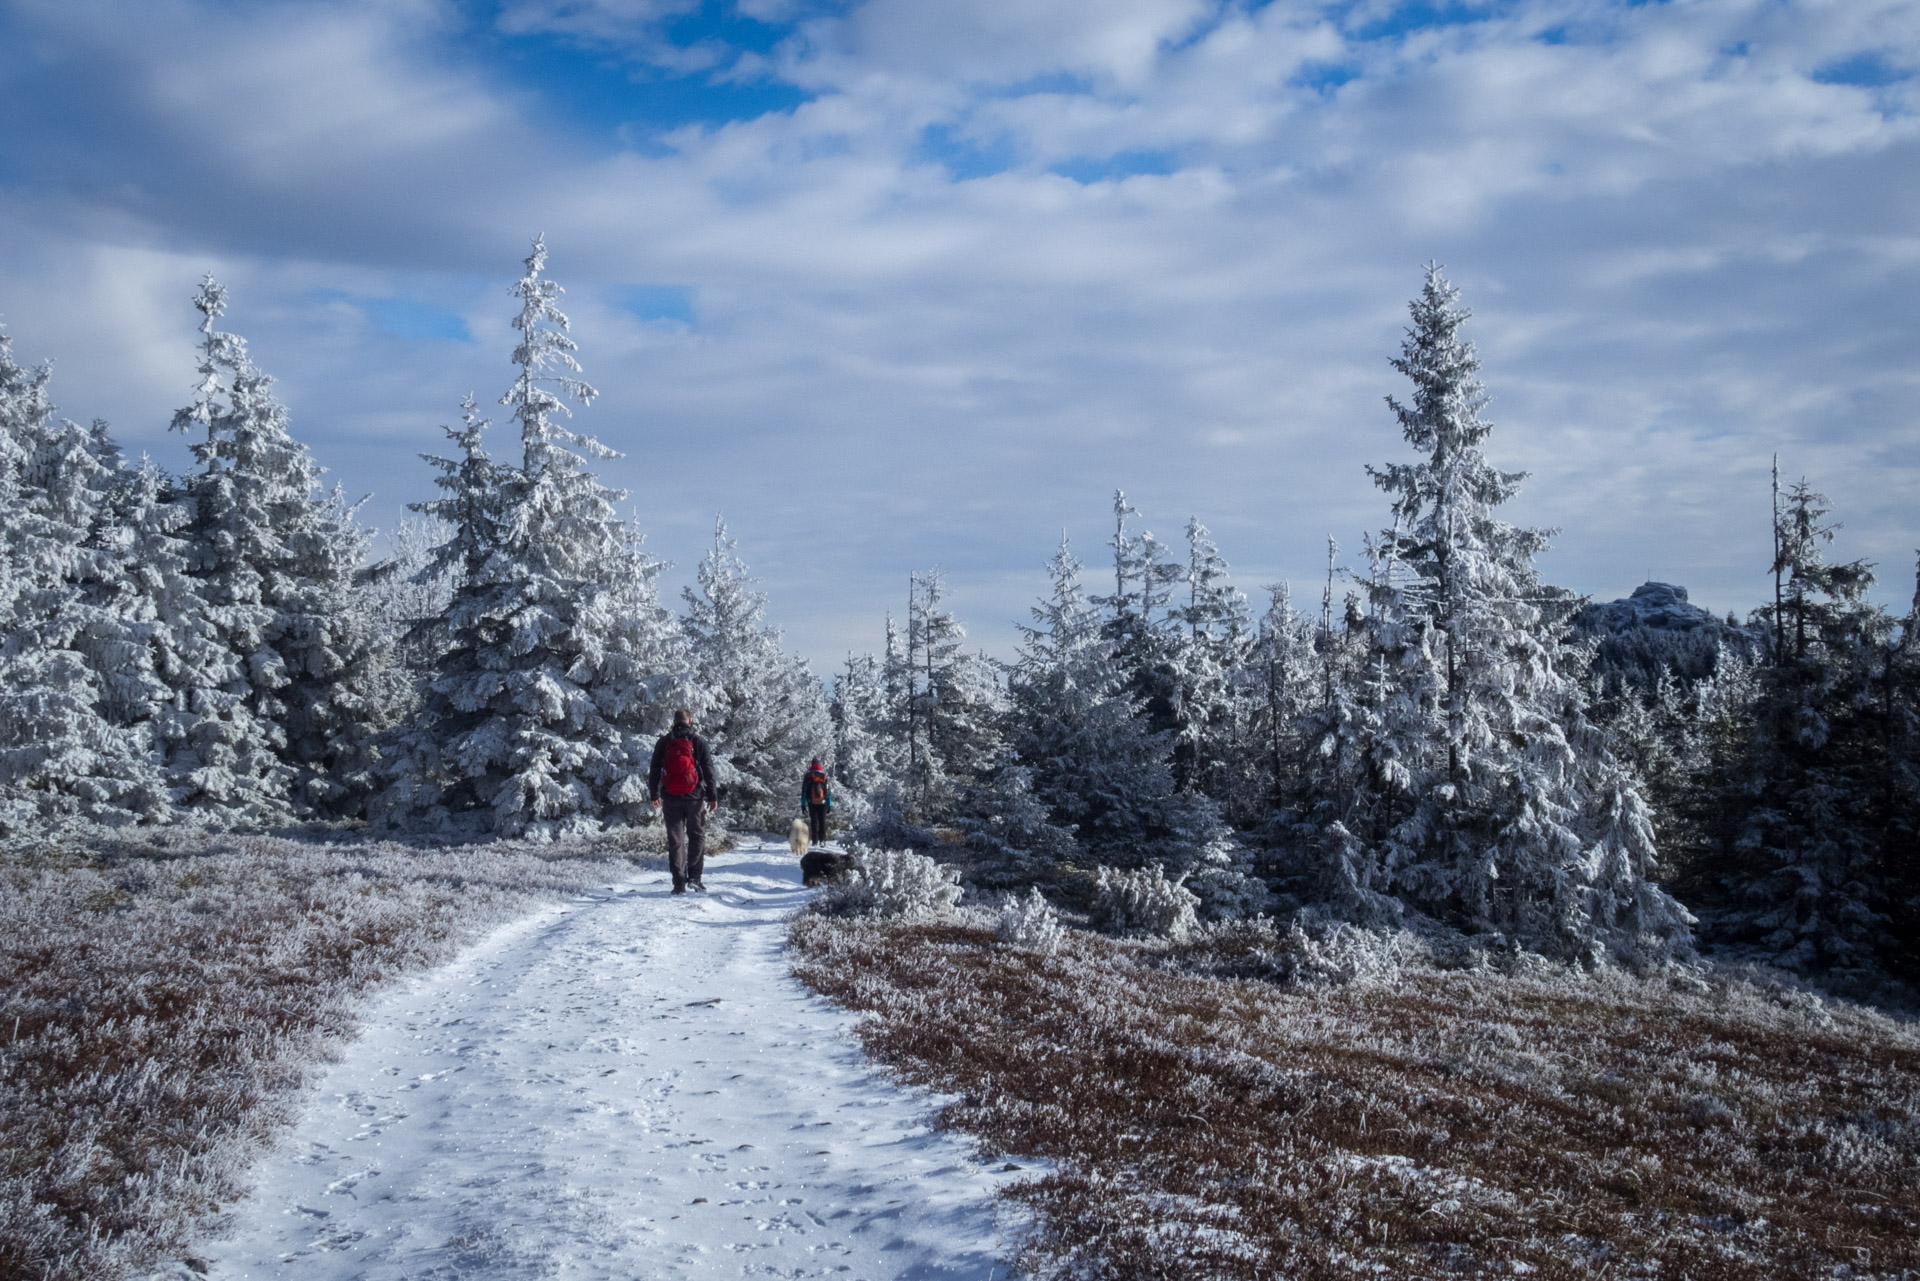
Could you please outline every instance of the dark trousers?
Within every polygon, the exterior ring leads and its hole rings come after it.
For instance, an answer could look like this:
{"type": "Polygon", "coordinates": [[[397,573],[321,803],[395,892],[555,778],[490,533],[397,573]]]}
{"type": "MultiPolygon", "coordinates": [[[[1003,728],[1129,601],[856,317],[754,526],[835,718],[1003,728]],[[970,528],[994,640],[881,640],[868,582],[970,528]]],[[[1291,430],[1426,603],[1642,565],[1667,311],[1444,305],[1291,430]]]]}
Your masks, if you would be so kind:
{"type": "Polygon", "coordinates": [[[681,889],[690,881],[702,881],[704,865],[704,833],[706,810],[703,798],[697,793],[683,797],[668,795],[663,798],[662,812],[666,827],[669,862],[674,886],[681,889]]]}
{"type": "Polygon", "coordinates": [[[825,842],[828,838],[827,816],[829,807],[824,804],[809,804],[807,808],[811,827],[811,841],[817,843],[825,842]]]}

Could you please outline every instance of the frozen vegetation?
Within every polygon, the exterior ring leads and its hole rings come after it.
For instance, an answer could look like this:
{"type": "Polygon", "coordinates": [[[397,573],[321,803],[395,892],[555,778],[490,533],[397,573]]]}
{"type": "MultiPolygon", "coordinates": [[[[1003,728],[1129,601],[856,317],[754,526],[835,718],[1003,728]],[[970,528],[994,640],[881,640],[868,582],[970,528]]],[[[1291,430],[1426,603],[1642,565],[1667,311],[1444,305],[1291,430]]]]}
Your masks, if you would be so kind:
{"type": "Polygon", "coordinates": [[[880,850],[855,850],[850,861],[814,905],[817,910],[831,915],[876,917],[891,920],[935,920],[950,916],[962,896],[958,871],[931,858],[908,851],[880,850]]]}
{"type": "Polygon", "coordinates": [[[936,1121],[973,1138],[984,1155],[1047,1163],[1001,1195],[1034,1218],[1018,1260],[1028,1276],[1135,1281],[1281,1277],[1466,1276],[1909,1277],[1920,1263],[1920,1036],[1907,1024],[1758,975],[1677,969],[1644,975],[1556,966],[1516,951],[1435,950],[1406,935],[1234,923],[1204,928],[1183,943],[1118,940],[1076,929],[1048,951],[1014,945],[983,916],[931,926],[808,914],[794,927],[795,972],[819,990],[870,1016],[860,1029],[868,1050],[908,1080],[949,1096],[936,1121]]]}
{"type": "Polygon", "coordinates": [[[1804,482],[1775,486],[1773,597],[1743,624],[1708,616],[1673,585],[1649,584],[1628,600],[1597,606],[1540,579],[1535,563],[1551,532],[1508,524],[1500,514],[1526,477],[1497,467],[1486,393],[1457,290],[1429,268],[1394,366],[1410,390],[1388,401],[1407,454],[1369,470],[1386,510],[1348,568],[1332,540],[1317,609],[1304,612],[1281,583],[1258,614],[1235,587],[1209,530],[1189,519],[1180,550],[1159,541],[1121,493],[1099,580],[1064,543],[1047,564],[1048,584],[998,685],[960,645],[936,575],[914,580],[904,632],[888,620],[880,654],[850,657],[834,686],[835,758],[862,841],[927,850],[958,868],[975,896],[1031,889],[1119,934],[1177,935],[1197,924],[1268,917],[1451,940],[1445,946],[1526,952],[1547,963],[1652,970],[1710,951],[1783,966],[1836,990],[1896,1005],[1914,1001],[1920,923],[1920,603],[1899,615],[1869,601],[1873,567],[1826,560],[1835,529],[1823,499],[1804,482]]]}
{"type": "MultiPolygon", "coordinates": [[[[1394,368],[1408,387],[1388,404],[1405,452],[1368,470],[1384,510],[1350,566],[1332,542],[1316,611],[1280,583],[1256,612],[1207,527],[1194,517],[1169,544],[1116,492],[1107,567],[1092,570],[1063,542],[1011,662],[971,651],[939,570],[912,573],[903,618],[883,620],[879,654],[848,655],[829,692],[787,651],[736,542],[721,524],[676,617],[658,597],[659,563],[593,470],[611,452],[572,423],[595,400],[538,240],[516,284],[507,450],[471,396],[432,471],[437,490],[378,562],[346,496],[328,490],[245,341],[219,328],[229,295],[203,281],[196,381],[172,425],[188,435],[196,466],[180,477],[122,460],[104,423],[82,427],[56,414],[48,369],[25,369],[0,340],[0,499],[21,516],[0,533],[0,831],[172,826],[264,831],[291,821],[361,822],[407,840],[561,839],[615,830],[644,816],[648,749],[675,706],[689,706],[711,741],[730,813],[743,825],[777,826],[805,760],[824,757],[840,801],[836,817],[865,847],[919,851],[955,868],[973,895],[1036,889],[1075,912],[1155,877],[1191,896],[1195,923],[1311,913],[1368,928],[1446,929],[1586,966],[1654,967],[1708,948],[1732,948],[1874,999],[1909,1001],[1920,942],[1920,655],[1914,619],[1871,603],[1872,565],[1827,560],[1835,524],[1808,483],[1775,486],[1773,596],[1743,623],[1709,617],[1667,583],[1597,606],[1538,577],[1549,531],[1512,526],[1500,514],[1526,477],[1500,470],[1467,309],[1437,267],[1427,270],[1394,368]]],[[[1185,930],[1185,917],[1149,925],[1106,912],[1117,930],[1185,930]]]]}
{"type": "Polygon", "coordinates": [[[385,843],[323,844],[257,835],[158,834],[146,840],[100,840],[15,852],[0,867],[0,1268],[8,1278],[109,1278],[186,1246],[207,1216],[246,1188],[248,1165],[286,1122],[315,1063],[357,1028],[355,1010],[373,989],[393,977],[444,961],[479,933],[557,895],[629,877],[661,849],[657,830],[597,840],[534,846],[504,842],[427,851],[385,843]]]}
{"type": "Polygon", "coordinates": [[[1539,577],[1549,534],[1502,518],[1525,476],[1503,471],[1465,306],[1436,266],[1413,299],[1382,434],[1378,520],[1309,596],[1277,583],[1256,608],[1199,518],[1163,541],[1121,492],[1097,557],[1057,547],[1010,661],[973,651],[939,570],[912,573],[902,616],[874,621],[878,652],[847,655],[827,690],[784,639],[724,522],[674,613],[641,530],[593,470],[611,452],[573,422],[595,400],[539,240],[515,285],[504,442],[471,395],[384,559],[347,496],[329,489],[246,341],[221,329],[227,290],[201,282],[197,347],[181,354],[186,472],[123,459],[107,425],[60,417],[48,367],[25,368],[0,333],[0,638],[1,1045],[0,1272],[103,1278],[179,1245],[233,1191],[312,1060],[379,978],[440,959],[484,924],[615,873],[645,836],[649,747],[683,705],[711,739],[728,819],[743,828],[784,824],[806,759],[827,762],[853,864],[794,935],[808,982],[864,1010],[876,1054],[965,1100],[944,1114],[989,1144],[1059,1162],[1018,1196],[1039,1215],[1034,1268],[1122,1276],[1265,1275],[1510,1266],[1515,1272],[1894,1275],[1914,1264],[1913,1041],[1907,1026],[1805,992],[1910,1006],[1920,961],[1920,598],[1902,613],[1871,600],[1876,567],[1831,556],[1838,522],[1810,483],[1775,480],[1770,597],[1743,620],[1711,618],[1668,583],[1599,605],[1539,577]]]}

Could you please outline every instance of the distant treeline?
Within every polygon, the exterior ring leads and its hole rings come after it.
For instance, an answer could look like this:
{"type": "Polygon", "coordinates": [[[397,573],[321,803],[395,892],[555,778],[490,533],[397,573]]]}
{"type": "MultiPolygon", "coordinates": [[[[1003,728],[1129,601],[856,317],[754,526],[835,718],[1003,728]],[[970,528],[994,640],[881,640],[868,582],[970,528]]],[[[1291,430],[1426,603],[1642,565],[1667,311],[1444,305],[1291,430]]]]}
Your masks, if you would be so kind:
{"type": "Polygon", "coordinates": [[[1866,989],[1911,979],[1920,928],[1920,666],[1913,611],[1898,617],[1867,600],[1871,566],[1826,563],[1827,503],[1804,483],[1775,488],[1774,595],[1744,621],[1712,619],[1664,584],[1603,607],[1541,582],[1533,564],[1547,536],[1497,518],[1523,478],[1486,460],[1485,396],[1456,289],[1430,267],[1395,366],[1412,390],[1391,402],[1410,455],[1369,470],[1387,511],[1350,571],[1329,542],[1327,580],[1306,608],[1279,585],[1256,615],[1198,520],[1171,549],[1116,495],[1110,573],[1091,586],[1063,543],[1011,664],[968,651],[937,572],[913,576],[902,627],[888,619],[881,653],[850,657],[828,696],[782,642],[722,526],[678,617],[659,603],[655,562],[592,468],[611,451],[566,426],[566,402],[591,403],[538,241],[518,284],[516,376],[503,398],[521,438],[514,458],[496,459],[475,399],[433,465],[439,489],[379,561],[341,494],[329,492],[241,338],[217,330],[225,291],[203,283],[199,390],[174,419],[196,457],[185,476],[124,462],[102,422],[85,428],[55,415],[46,371],[20,368],[0,336],[0,484],[7,638],[0,656],[0,825],[26,839],[64,825],[360,823],[424,836],[552,838],[645,819],[645,761],[673,706],[692,706],[716,752],[735,825],[773,824],[788,811],[806,757],[830,758],[844,822],[868,843],[916,846],[961,864],[977,892],[1038,886],[1069,902],[1097,868],[1160,868],[1216,919],[1267,911],[1313,920],[1466,932],[1487,945],[1597,963],[1655,964],[1690,953],[1697,935],[1866,989]]]}

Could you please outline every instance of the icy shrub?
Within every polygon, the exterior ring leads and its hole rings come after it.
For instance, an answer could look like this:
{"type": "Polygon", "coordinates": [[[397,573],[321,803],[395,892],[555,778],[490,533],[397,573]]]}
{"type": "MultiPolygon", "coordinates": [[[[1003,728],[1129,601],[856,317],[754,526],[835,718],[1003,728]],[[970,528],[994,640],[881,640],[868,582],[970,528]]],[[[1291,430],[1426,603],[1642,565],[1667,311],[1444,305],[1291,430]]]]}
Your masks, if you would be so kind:
{"type": "Polygon", "coordinates": [[[995,919],[995,933],[1000,942],[1012,947],[1052,954],[1065,936],[1066,930],[1039,889],[1033,887],[1025,898],[1014,895],[1007,895],[995,919]]]}
{"type": "Polygon", "coordinates": [[[1282,926],[1266,917],[1205,924],[1193,933],[1186,946],[1169,953],[1166,959],[1172,967],[1213,977],[1251,979],[1285,985],[1332,987],[1384,980],[1412,967],[1435,969],[1427,943],[1403,930],[1368,929],[1304,913],[1282,926]]]}
{"type": "Polygon", "coordinates": [[[1142,934],[1179,941],[1186,939],[1196,927],[1199,898],[1183,884],[1184,878],[1169,881],[1162,866],[1153,863],[1141,869],[1123,871],[1103,866],[1098,869],[1091,919],[1095,928],[1117,933],[1142,934]]]}
{"type": "Polygon", "coordinates": [[[1297,917],[1282,934],[1276,931],[1277,945],[1272,954],[1274,979],[1305,984],[1338,985],[1383,980],[1427,959],[1427,949],[1417,937],[1405,931],[1369,930],[1343,922],[1319,929],[1306,928],[1297,917]]]}
{"type": "Polygon", "coordinates": [[[1184,884],[1197,896],[1199,917],[1211,921],[1224,921],[1254,918],[1268,903],[1271,897],[1265,883],[1233,867],[1208,867],[1200,870],[1185,879],[1184,884]]]}
{"type": "Polygon", "coordinates": [[[900,921],[937,920],[950,914],[961,896],[958,870],[911,851],[856,849],[851,852],[851,864],[842,875],[842,880],[823,891],[814,901],[814,910],[830,915],[861,916],[900,921]]]}
{"type": "Polygon", "coordinates": [[[1045,964],[991,942],[986,931],[904,929],[812,917],[796,922],[788,955],[799,980],[864,1015],[859,1032],[870,1053],[909,1080],[947,1096],[941,1124],[1014,1163],[1042,1157],[1052,1172],[1011,1186],[1005,1199],[1034,1217],[1015,1261],[1033,1281],[1145,1278],[1711,1276],[1717,1281],[1920,1277],[1920,1031],[1910,1022],[1834,1002],[1823,1030],[1790,995],[1704,971],[1705,992],[1675,990],[1667,976],[1567,967],[1550,980],[1410,965],[1387,986],[1224,982],[1182,971],[1184,956],[1266,953],[1337,978],[1394,962],[1418,944],[1306,914],[1295,925],[1243,920],[1201,928],[1187,945],[1145,946],[1078,933],[1045,964]]]}
{"type": "Polygon", "coordinates": [[[914,846],[928,846],[938,843],[938,837],[930,830],[917,824],[908,817],[904,798],[897,782],[889,780],[880,785],[868,798],[863,817],[852,825],[852,839],[863,845],[878,849],[906,848],[914,846]]]}

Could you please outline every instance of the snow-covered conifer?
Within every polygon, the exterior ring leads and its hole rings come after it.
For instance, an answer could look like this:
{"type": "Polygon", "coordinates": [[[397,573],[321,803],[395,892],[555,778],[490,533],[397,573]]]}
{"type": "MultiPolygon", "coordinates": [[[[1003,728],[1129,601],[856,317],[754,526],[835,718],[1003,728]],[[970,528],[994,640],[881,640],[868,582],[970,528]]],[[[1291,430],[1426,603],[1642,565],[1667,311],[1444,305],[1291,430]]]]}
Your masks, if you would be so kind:
{"type": "Polygon", "coordinates": [[[1587,959],[1653,960],[1687,947],[1688,914],[1651,880],[1656,859],[1651,824],[1639,787],[1586,714],[1582,685],[1560,667],[1559,636],[1577,603],[1569,594],[1540,584],[1532,558],[1546,546],[1546,532],[1507,525],[1495,514],[1524,477],[1492,468],[1480,448],[1488,433],[1477,353],[1459,332],[1469,315],[1437,267],[1429,267],[1396,368],[1415,384],[1410,403],[1388,398],[1416,460],[1368,470],[1392,501],[1393,524],[1370,549],[1370,654],[1360,699],[1373,719],[1365,731],[1371,750],[1361,785],[1370,809],[1366,830],[1345,833],[1378,853],[1370,874],[1389,876],[1392,891],[1420,909],[1469,929],[1504,931],[1543,951],[1587,959]]]}
{"type": "Polygon", "coordinates": [[[736,825],[774,827],[797,808],[800,777],[811,756],[828,753],[833,743],[823,692],[804,661],[783,652],[781,631],[765,622],[766,596],[752,587],[754,582],[723,522],[716,521],[713,545],[698,566],[698,590],[687,588],[684,625],[696,682],[707,703],[698,725],[711,747],[725,801],[736,825]]]}
{"type": "Polygon", "coordinates": [[[1062,869],[1082,861],[1072,831],[1052,821],[1050,807],[1034,793],[1032,768],[1009,761],[988,781],[962,792],[956,818],[968,851],[967,880],[974,886],[990,889],[1030,886],[1056,879],[1062,869]]]}
{"type": "Polygon", "coordinates": [[[907,922],[939,920],[950,915],[962,896],[958,870],[912,851],[877,848],[855,848],[851,867],[813,901],[812,910],[832,915],[855,915],[907,922]]]}
{"type": "Polygon", "coordinates": [[[484,449],[484,421],[469,397],[462,429],[447,432],[461,450],[457,458],[433,460],[442,497],[416,507],[449,531],[420,576],[452,575],[451,599],[427,641],[438,656],[438,675],[424,688],[415,724],[391,742],[379,815],[387,823],[539,839],[589,831],[641,811],[651,740],[685,689],[684,656],[653,588],[658,569],[614,511],[620,495],[601,484],[587,464],[614,452],[563,425],[564,396],[588,405],[596,393],[581,379],[557,284],[542,277],[547,249],[537,238],[512,293],[522,305],[513,325],[522,335],[512,357],[519,373],[503,398],[520,426],[520,465],[499,464],[484,449]]]}
{"type": "MultiPolygon", "coordinates": [[[[282,812],[272,803],[252,811],[217,801],[233,780],[230,763],[241,757],[234,745],[252,742],[257,720],[243,695],[242,669],[219,624],[217,608],[203,595],[201,582],[191,572],[192,547],[185,536],[196,518],[192,495],[151,461],[145,458],[116,492],[115,529],[124,542],[128,617],[145,632],[149,645],[148,669],[160,687],[150,710],[152,738],[172,797],[186,803],[185,816],[216,824],[273,819],[282,812]]],[[[261,761],[261,768],[272,770],[273,761],[261,761]]]]}
{"type": "Polygon", "coordinates": [[[1294,608],[1289,585],[1283,582],[1269,588],[1269,605],[1259,621],[1237,685],[1238,702],[1237,736],[1228,753],[1223,801],[1235,823],[1251,825],[1296,796],[1309,768],[1304,755],[1302,720],[1314,708],[1321,687],[1317,677],[1320,665],[1312,624],[1294,608]]]}
{"type": "Polygon", "coordinates": [[[1091,915],[1093,927],[1119,933],[1140,934],[1182,941],[1191,935],[1197,924],[1198,897],[1184,885],[1185,877],[1169,879],[1161,866],[1153,865],[1125,871],[1104,866],[1097,868],[1096,893],[1091,915]]]}
{"type": "Polygon", "coordinates": [[[967,787],[984,776],[999,756],[1002,697],[987,658],[964,650],[966,631],[954,614],[944,607],[945,582],[938,569],[914,577],[909,607],[908,719],[917,730],[918,758],[911,764],[908,781],[916,797],[921,823],[940,821],[951,813],[953,789],[967,787]]]}
{"type": "Polygon", "coordinates": [[[889,732],[890,718],[886,703],[882,663],[870,654],[848,655],[844,668],[834,681],[828,708],[833,733],[832,772],[838,787],[836,802],[842,822],[857,827],[864,821],[867,799],[884,781],[896,777],[901,763],[889,732]]]}
{"type": "Polygon", "coordinates": [[[1116,489],[1113,500],[1114,532],[1108,543],[1114,562],[1114,594],[1091,599],[1107,611],[1103,626],[1128,693],[1154,733],[1177,731],[1179,687],[1178,656],[1179,623],[1169,608],[1187,571],[1171,559],[1168,549],[1149,531],[1132,532],[1127,518],[1142,514],[1116,489]]]}
{"type": "Polygon", "coordinates": [[[1169,656],[1173,672],[1173,766],[1176,782],[1183,790],[1200,792],[1224,803],[1229,795],[1235,748],[1248,708],[1242,697],[1242,678],[1253,639],[1253,629],[1244,595],[1228,582],[1228,566],[1206,527],[1194,517],[1186,528],[1189,551],[1184,592],[1171,612],[1173,626],[1169,632],[1169,656]]]}
{"type": "Polygon", "coordinates": [[[171,807],[147,724],[158,687],[152,677],[146,635],[128,602],[126,548],[116,536],[114,498],[122,484],[117,453],[99,422],[90,431],[56,416],[47,394],[48,370],[26,371],[14,363],[5,333],[0,333],[0,497],[9,515],[0,537],[0,617],[6,628],[0,647],[0,826],[13,830],[75,819],[113,825],[165,819],[171,807]]]}
{"type": "Polygon", "coordinates": [[[1136,867],[1153,862],[1177,873],[1224,862],[1224,827],[1210,799],[1176,791],[1168,763],[1164,736],[1151,733],[1125,686],[1113,638],[1080,586],[1080,566],[1064,541],[1047,566],[1052,584],[1048,597],[1032,610],[1034,624],[1022,627],[1024,638],[1010,678],[1009,738],[1015,762],[1029,772],[1031,792],[1045,805],[1049,827],[1072,833],[1085,861],[1136,867]]]}
{"type": "Polygon", "coordinates": [[[188,745],[170,764],[188,803],[226,821],[263,822],[288,813],[342,814],[357,811],[369,785],[370,743],[391,719],[397,689],[357,577],[370,536],[355,525],[353,505],[320,484],[321,469],[289,431],[287,411],[273,395],[273,380],[253,363],[243,339],[213,328],[225,309],[226,290],[208,277],[194,299],[202,315],[201,380],[193,402],[175,413],[173,429],[205,436],[191,444],[199,468],[184,481],[194,516],[185,531],[191,573],[237,669],[204,673],[207,687],[238,698],[245,707],[231,741],[187,726],[188,745]]]}
{"type": "Polygon", "coordinates": [[[881,677],[888,702],[893,708],[893,737],[903,758],[898,769],[904,820],[924,827],[947,822],[953,815],[957,795],[988,776],[1001,752],[1000,722],[1004,701],[990,660],[964,650],[965,629],[945,604],[945,580],[938,569],[909,576],[908,618],[904,645],[889,617],[881,677]]]}
{"type": "Polygon", "coordinates": [[[391,647],[395,663],[417,687],[430,678],[437,658],[431,647],[432,625],[444,612],[452,596],[455,575],[451,568],[435,566],[435,551],[451,534],[437,519],[406,516],[384,535],[388,552],[366,584],[376,627],[391,647]]]}
{"type": "Polygon", "coordinates": [[[1920,824],[1920,784],[1916,784],[1913,726],[1920,714],[1908,651],[1911,628],[1865,597],[1875,578],[1867,561],[1828,564],[1821,549],[1834,537],[1826,500],[1803,481],[1789,488],[1776,514],[1776,600],[1755,616],[1769,642],[1753,706],[1753,735],[1721,802],[1735,813],[1737,825],[1717,870],[1726,896],[1713,933],[1726,940],[1760,945],[1790,967],[1869,984],[1890,971],[1910,979],[1920,972],[1898,921],[1912,910],[1903,901],[1901,880],[1913,848],[1904,837],[1920,824]]]}
{"type": "Polygon", "coordinates": [[[1026,896],[1007,895],[995,918],[995,935],[1000,942],[1011,947],[1047,954],[1052,954],[1066,937],[1067,931],[1040,890],[1034,886],[1026,896]]]}

